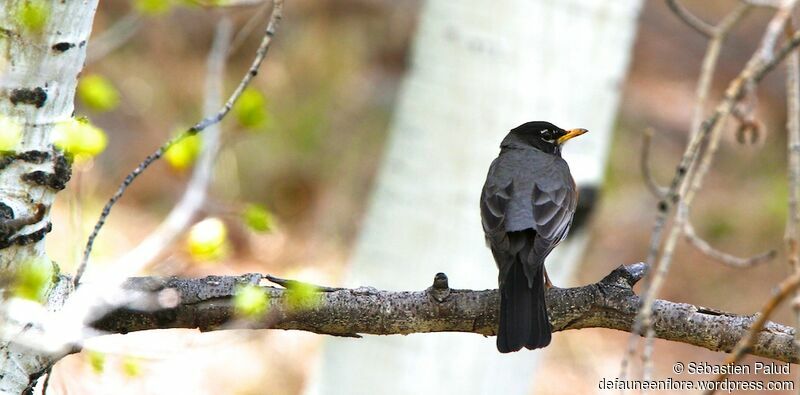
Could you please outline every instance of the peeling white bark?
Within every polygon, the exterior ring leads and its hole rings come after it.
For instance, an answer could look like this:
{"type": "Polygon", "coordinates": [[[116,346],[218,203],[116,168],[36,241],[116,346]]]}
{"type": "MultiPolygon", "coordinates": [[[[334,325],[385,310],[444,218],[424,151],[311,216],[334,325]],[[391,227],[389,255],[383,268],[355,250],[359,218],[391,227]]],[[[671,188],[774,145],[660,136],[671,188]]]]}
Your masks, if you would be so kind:
{"type": "MultiPolygon", "coordinates": [[[[59,154],[53,150],[51,132],[55,123],[70,119],[73,113],[76,84],[85,59],[86,48],[98,0],[46,1],[50,16],[40,32],[31,31],[20,24],[20,18],[16,11],[26,0],[9,0],[0,7],[0,116],[12,118],[22,125],[22,140],[16,152],[23,155],[32,151],[47,153],[47,158],[42,160],[3,159],[4,166],[0,170],[0,208],[17,219],[34,216],[38,205],[44,205],[45,215],[39,220],[3,235],[0,244],[9,244],[0,249],[0,271],[7,276],[32,259],[45,258],[43,235],[50,225],[48,212],[58,190],[51,185],[24,180],[24,176],[38,170],[47,175],[55,174],[59,154]],[[38,232],[43,237],[25,237],[38,232]]],[[[14,333],[4,333],[0,346],[0,393],[21,394],[31,383],[31,378],[41,373],[52,361],[49,355],[17,345],[10,345],[7,341],[14,333]]],[[[57,309],[62,303],[70,287],[65,281],[53,286],[47,301],[48,309],[57,309]]]]}

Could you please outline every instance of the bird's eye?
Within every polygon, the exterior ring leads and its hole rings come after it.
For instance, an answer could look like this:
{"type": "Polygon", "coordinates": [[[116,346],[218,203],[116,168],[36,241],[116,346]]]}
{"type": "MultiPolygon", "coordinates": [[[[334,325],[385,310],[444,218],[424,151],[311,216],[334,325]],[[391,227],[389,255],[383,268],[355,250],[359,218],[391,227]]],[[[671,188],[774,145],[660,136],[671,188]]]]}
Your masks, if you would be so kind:
{"type": "Polygon", "coordinates": [[[540,130],[540,135],[543,139],[548,140],[552,139],[552,133],[550,130],[546,129],[545,129],[541,131],[540,130]]]}

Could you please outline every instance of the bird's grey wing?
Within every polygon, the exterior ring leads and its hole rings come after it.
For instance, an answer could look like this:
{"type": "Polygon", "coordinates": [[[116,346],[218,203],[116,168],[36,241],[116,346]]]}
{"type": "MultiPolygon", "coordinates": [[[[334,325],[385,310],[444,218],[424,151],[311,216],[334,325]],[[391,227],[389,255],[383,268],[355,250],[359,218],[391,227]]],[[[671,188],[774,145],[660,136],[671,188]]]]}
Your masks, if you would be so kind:
{"type": "Polygon", "coordinates": [[[546,183],[540,182],[535,183],[532,192],[533,219],[534,223],[533,227],[541,238],[558,243],[565,237],[570,227],[577,203],[574,183],[571,178],[561,179],[556,182],[551,181],[546,183]]]}
{"type": "MultiPolygon", "coordinates": [[[[533,187],[531,198],[533,209],[533,228],[536,232],[536,237],[534,241],[534,248],[529,252],[542,260],[565,238],[570,228],[577,204],[577,195],[575,185],[568,168],[555,172],[559,175],[537,179],[533,187]]],[[[536,260],[531,256],[529,262],[536,260]]]]}
{"type": "Polygon", "coordinates": [[[516,240],[510,240],[506,229],[508,220],[508,209],[514,194],[514,185],[511,177],[505,177],[494,170],[497,170],[494,162],[488,176],[481,195],[480,206],[481,217],[487,245],[489,246],[499,270],[499,276],[501,280],[513,264],[515,255],[524,247],[516,240]]]}

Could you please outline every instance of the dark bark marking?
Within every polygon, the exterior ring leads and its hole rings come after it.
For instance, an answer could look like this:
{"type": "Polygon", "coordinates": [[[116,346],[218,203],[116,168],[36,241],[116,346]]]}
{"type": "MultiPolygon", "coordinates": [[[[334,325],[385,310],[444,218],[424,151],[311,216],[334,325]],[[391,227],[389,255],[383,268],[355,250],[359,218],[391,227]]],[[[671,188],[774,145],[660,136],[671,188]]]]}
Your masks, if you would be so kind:
{"type": "Polygon", "coordinates": [[[25,104],[33,105],[37,108],[41,108],[45,103],[47,99],[47,93],[42,87],[37,87],[32,89],[26,88],[20,88],[11,90],[10,100],[14,105],[25,104]]]}
{"type": "Polygon", "coordinates": [[[75,45],[74,43],[66,42],[60,42],[55,44],[52,47],[53,50],[58,52],[62,52],[62,53],[76,46],[75,45]]]}

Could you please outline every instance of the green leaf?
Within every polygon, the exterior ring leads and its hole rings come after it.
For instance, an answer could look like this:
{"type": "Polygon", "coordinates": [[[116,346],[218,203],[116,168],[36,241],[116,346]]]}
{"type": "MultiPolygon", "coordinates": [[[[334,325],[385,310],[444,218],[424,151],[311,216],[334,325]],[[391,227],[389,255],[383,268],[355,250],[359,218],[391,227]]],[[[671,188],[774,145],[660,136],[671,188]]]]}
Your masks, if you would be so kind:
{"type": "Polygon", "coordinates": [[[265,289],[257,286],[248,284],[243,286],[238,286],[234,296],[234,308],[237,315],[243,317],[252,319],[261,317],[267,311],[268,303],[268,296],[265,289]]]}
{"type": "Polygon", "coordinates": [[[197,260],[202,261],[211,261],[218,260],[227,254],[228,248],[227,228],[224,222],[217,218],[211,217],[199,222],[192,226],[187,237],[187,248],[191,256],[197,260]]]}
{"type": "Polygon", "coordinates": [[[105,365],[105,361],[106,359],[105,354],[97,351],[90,350],[88,353],[88,357],[89,363],[93,371],[98,374],[103,372],[105,365]]]}
{"type": "Polygon", "coordinates": [[[122,370],[125,375],[129,377],[136,377],[141,375],[142,371],[141,362],[139,358],[132,357],[128,356],[122,360],[122,370]]]}
{"type": "Polygon", "coordinates": [[[102,112],[114,109],[119,103],[119,93],[110,81],[100,75],[95,74],[83,77],[79,82],[77,89],[77,93],[80,100],[88,107],[93,110],[102,112]]]}
{"type": "Polygon", "coordinates": [[[18,121],[11,118],[3,116],[0,116],[0,152],[4,152],[15,151],[22,137],[22,128],[18,121]]]}
{"type": "Polygon", "coordinates": [[[294,282],[287,284],[286,300],[289,308],[295,310],[303,310],[315,308],[321,303],[322,299],[318,287],[310,284],[297,282],[294,282]]]}
{"type": "Polygon", "coordinates": [[[164,159],[175,169],[181,171],[191,167],[200,155],[202,148],[202,140],[200,136],[196,134],[185,137],[167,149],[164,155],[164,159]]]}
{"type": "Polygon", "coordinates": [[[139,12],[145,15],[154,16],[162,15],[171,10],[172,4],[172,0],[136,0],[134,4],[134,8],[139,12]]]}
{"type": "Polygon", "coordinates": [[[16,274],[13,290],[13,295],[17,297],[39,302],[43,302],[50,285],[53,281],[54,269],[52,262],[45,258],[39,258],[28,261],[22,264],[16,274]]]}
{"type": "Polygon", "coordinates": [[[102,152],[107,146],[107,138],[105,132],[101,129],[91,124],[87,118],[73,118],[69,120],[57,123],[54,128],[54,142],[57,147],[70,155],[77,161],[87,160],[96,156],[102,152]]]}
{"type": "Polygon", "coordinates": [[[50,16],[50,7],[48,3],[43,0],[24,0],[17,2],[16,16],[18,21],[25,30],[35,33],[40,33],[48,21],[50,16]]]}
{"type": "Polygon", "coordinates": [[[272,230],[274,225],[273,221],[273,217],[270,211],[267,210],[264,206],[256,204],[249,204],[245,209],[243,213],[243,218],[246,225],[252,230],[256,232],[268,232],[272,230]]]}
{"type": "Polygon", "coordinates": [[[261,92],[252,88],[247,88],[238,99],[233,108],[234,113],[239,124],[244,127],[250,129],[257,129],[266,125],[268,117],[266,106],[266,99],[261,92]]]}

